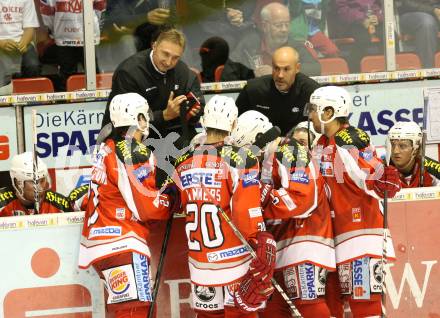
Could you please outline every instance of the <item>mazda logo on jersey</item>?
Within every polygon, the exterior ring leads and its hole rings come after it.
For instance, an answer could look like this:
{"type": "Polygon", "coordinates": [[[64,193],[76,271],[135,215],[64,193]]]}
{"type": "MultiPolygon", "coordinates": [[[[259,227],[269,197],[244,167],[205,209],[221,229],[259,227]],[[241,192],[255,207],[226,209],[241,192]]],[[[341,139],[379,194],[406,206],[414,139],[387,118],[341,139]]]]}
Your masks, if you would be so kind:
{"type": "Polygon", "coordinates": [[[226,249],[214,252],[211,252],[207,254],[208,261],[211,262],[215,262],[215,261],[228,259],[244,255],[249,253],[248,249],[243,245],[240,246],[226,249]]]}
{"type": "Polygon", "coordinates": [[[195,294],[198,299],[203,302],[209,302],[213,300],[216,294],[215,288],[214,287],[204,286],[199,286],[195,285],[194,292],[195,290],[195,294]]]}

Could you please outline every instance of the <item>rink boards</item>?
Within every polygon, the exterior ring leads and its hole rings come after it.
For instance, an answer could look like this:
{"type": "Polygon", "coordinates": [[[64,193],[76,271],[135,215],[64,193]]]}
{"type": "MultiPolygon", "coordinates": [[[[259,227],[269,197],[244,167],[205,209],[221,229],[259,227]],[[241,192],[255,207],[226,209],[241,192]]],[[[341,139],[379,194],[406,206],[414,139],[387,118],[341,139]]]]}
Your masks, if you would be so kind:
{"type": "MultiPolygon", "coordinates": [[[[1,253],[0,272],[3,273],[0,288],[0,317],[14,318],[27,317],[105,317],[102,295],[103,289],[94,270],[85,271],[77,268],[78,247],[83,219],[83,212],[76,213],[22,217],[0,218],[0,239],[1,253]]],[[[440,306],[436,303],[440,297],[440,264],[440,239],[438,227],[440,223],[440,188],[404,189],[389,205],[389,221],[397,257],[397,261],[389,265],[387,280],[388,297],[387,301],[388,317],[437,317],[440,313],[440,306]]],[[[159,294],[159,317],[185,318],[194,317],[190,309],[191,299],[186,250],[186,240],[184,228],[184,218],[176,218],[174,224],[164,266],[163,278],[159,294]]],[[[165,223],[158,223],[153,226],[151,242],[153,255],[152,266],[157,264],[165,223]]]]}

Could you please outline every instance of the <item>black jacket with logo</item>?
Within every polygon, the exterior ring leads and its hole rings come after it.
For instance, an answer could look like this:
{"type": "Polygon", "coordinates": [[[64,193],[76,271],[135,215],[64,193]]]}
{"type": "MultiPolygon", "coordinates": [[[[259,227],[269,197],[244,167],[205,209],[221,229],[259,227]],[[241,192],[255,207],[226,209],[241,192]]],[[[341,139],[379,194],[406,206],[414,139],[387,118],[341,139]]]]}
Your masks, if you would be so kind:
{"type": "MultiPolygon", "coordinates": [[[[150,58],[151,49],[138,53],[128,58],[120,64],[114,73],[112,81],[112,90],[109,97],[102,125],[103,126],[110,122],[109,108],[109,104],[111,100],[115,95],[124,93],[133,92],[140,94],[147,99],[150,109],[154,114],[149,127],[154,126],[164,138],[169,133],[174,131],[180,134],[182,133],[181,123],[179,117],[170,121],[165,121],[163,117],[163,111],[167,105],[170,92],[174,90],[174,97],[181,95],[185,95],[190,91],[194,93],[204,106],[204,99],[201,91],[200,84],[194,72],[192,72],[184,62],[179,61],[176,66],[165,74],[159,73],[154,67],[150,58]]],[[[190,122],[194,123],[198,121],[199,117],[203,112],[199,112],[197,118],[192,118],[190,122]]],[[[155,131],[151,128],[150,136],[157,138],[155,131]]]]}
{"type": "Polygon", "coordinates": [[[255,110],[260,112],[267,116],[272,123],[280,128],[283,136],[298,123],[307,119],[303,114],[305,104],[309,102],[310,96],[320,85],[315,81],[302,73],[298,73],[295,78],[295,82],[287,93],[282,93],[277,90],[271,75],[263,76],[255,79],[249,80],[247,84],[240,93],[236,101],[236,104],[239,110],[239,114],[249,110],[255,110]]]}

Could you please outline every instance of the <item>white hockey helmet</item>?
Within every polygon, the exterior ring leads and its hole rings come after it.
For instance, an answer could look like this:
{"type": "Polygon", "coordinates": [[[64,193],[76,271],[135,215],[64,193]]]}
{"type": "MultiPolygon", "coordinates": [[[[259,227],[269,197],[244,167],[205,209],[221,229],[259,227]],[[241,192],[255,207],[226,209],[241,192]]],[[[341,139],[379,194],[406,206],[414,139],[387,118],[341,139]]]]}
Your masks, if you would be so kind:
{"type": "MultiPolygon", "coordinates": [[[[18,197],[23,199],[24,181],[34,181],[33,152],[23,152],[25,153],[18,154],[13,157],[11,161],[10,175],[14,189],[15,189],[18,197]]],[[[39,158],[37,158],[38,167],[36,179],[41,180],[39,179],[46,178],[50,182],[48,175],[48,170],[46,164],[39,158]]]]}
{"type": "Polygon", "coordinates": [[[388,140],[411,140],[413,145],[414,149],[418,149],[420,147],[422,140],[422,131],[419,125],[411,120],[407,122],[398,122],[389,130],[388,135],[388,140]]]}
{"type": "Polygon", "coordinates": [[[126,93],[114,96],[110,103],[110,116],[113,126],[117,127],[134,126],[141,130],[146,137],[149,132],[149,105],[146,99],[137,93],[126,93]],[[142,114],[145,118],[146,122],[146,126],[141,127],[139,124],[140,115],[142,114]]]}
{"type": "Polygon", "coordinates": [[[307,107],[317,111],[319,120],[324,124],[331,122],[334,118],[343,117],[348,117],[350,113],[351,109],[351,97],[348,91],[342,87],[334,86],[324,86],[326,87],[321,87],[315,90],[310,97],[310,102],[307,107]],[[321,118],[325,108],[332,107],[334,111],[333,117],[324,122],[321,118]]]}
{"type": "Polygon", "coordinates": [[[255,141],[258,134],[264,133],[274,126],[272,124],[266,116],[259,112],[254,110],[249,110],[240,115],[238,118],[237,124],[231,135],[235,145],[239,146],[239,147],[252,145],[255,141]]]}
{"type": "Polygon", "coordinates": [[[307,121],[304,121],[299,123],[294,127],[294,131],[298,129],[304,129],[309,130],[312,134],[314,138],[316,138],[321,135],[317,133],[314,128],[312,123],[311,121],[309,126],[307,121]]]}
{"type": "Polygon", "coordinates": [[[238,109],[233,98],[227,96],[221,95],[214,95],[207,103],[204,109],[204,113],[201,119],[201,123],[204,128],[211,128],[229,132],[231,132],[238,115],[238,109]]]}

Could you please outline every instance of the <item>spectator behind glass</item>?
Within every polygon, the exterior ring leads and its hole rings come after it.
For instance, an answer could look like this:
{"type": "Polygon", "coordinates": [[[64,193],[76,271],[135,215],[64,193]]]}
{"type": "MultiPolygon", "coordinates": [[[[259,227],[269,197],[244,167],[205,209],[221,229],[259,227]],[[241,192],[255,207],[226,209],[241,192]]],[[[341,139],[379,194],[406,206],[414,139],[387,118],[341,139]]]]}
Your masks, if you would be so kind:
{"type": "Polygon", "coordinates": [[[200,55],[202,62],[202,70],[201,74],[204,82],[215,82],[215,71],[218,66],[225,65],[221,76],[221,81],[247,80],[255,77],[253,71],[240,63],[232,61],[228,58],[229,54],[229,47],[227,42],[222,37],[211,37],[204,42],[200,48],[200,55]]]}
{"type": "Polygon", "coordinates": [[[39,64],[37,55],[34,47],[31,42],[34,36],[35,30],[39,25],[34,3],[34,0],[17,0],[13,1],[7,0],[0,0],[0,95],[12,93],[12,87],[11,80],[14,73],[18,72],[22,69],[23,76],[30,77],[39,75],[39,64]]]}
{"type": "Polygon", "coordinates": [[[61,194],[51,190],[51,185],[50,178],[46,164],[39,158],[37,159],[38,165],[38,170],[34,173],[33,161],[33,152],[25,152],[14,156],[11,160],[10,175],[12,184],[12,188],[6,187],[0,189],[0,217],[39,214],[51,213],[68,212],[72,211],[69,200],[61,194]],[[38,201],[35,197],[35,191],[38,191],[38,201]],[[34,174],[36,174],[37,184],[34,183],[34,174]],[[39,202],[38,209],[37,208],[35,202],[39,202]]]}
{"type": "Polygon", "coordinates": [[[301,58],[302,71],[309,75],[320,75],[320,66],[305,47],[303,41],[296,41],[289,37],[290,16],[289,10],[285,5],[278,3],[270,3],[261,9],[261,24],[258,30],[250,30],[233,51],[231,55],[231,59],[241,63],[254,70],[257,77],[264,75],[271,74],[272,70],[271,64],[273,51],[283,46],[289,46],[295,48],[298,52],[301,58]]]}
{"type": "MultiPolygon", "coordinates": [[[[108,72],[113,72],[121,62],[138,51],[150,48],[152,40],[152,35],[158,31],[159,27],[164,25],[170,21],[171,17],[170,12],[170,8],[158,8],[158,1],[140,0],[108,0],[106,9],[103,15],[102,41],[97,51],[101,71],[108,72]]],[[[160,5],[165,5],[163,0],[160,5]]]]}
{"type": "MultiPolygon", "coordinates": [[[[60,80],[55,82],[56,90],[65,91],[66,87],[66,81],[69,76],[78,72],[77,65],[83,64],[84,58],[83,13],[83,9],[82,0],[75,1],[51,0],[40,0],[40,9],[43,21],[54,39],[56,46],[56,51],[57,61],[59,65],[59,72],[60,80]]],[[[105,9],[106,4],[105,0],[93,0],[94,16],[94,44],[98,45],[100,41],[100,29],[99,25],[102,13],[105,9]]]]}
{"type": "Polygon", "coordinates": [[[203,42],[211,37],[221,35],[227,42],[232,51],[239,40],[247,34],[248,30],[254,27],[251,17],[255,6],[255,2],[250,0],[212,0],[208,1],[200,0],[186,0],[186,10],[180,14],[182,27],[188,41],[188,46],[189,50],[185,53],[185,60],[191,65],[199,65],[200,63],[198,51],[203,42]]]}
{"type": "Polygon", "coordinates": [[[289,8],[292,19],[290,29],[292,36],[295,40],[306,40],[310,41],[314,49],[325,56],[336,56],[339,54],[339,50],[335,44],[330,40],[324,32],[326,25],[326,16],[328,12],[328,8],[329,0],[290,0],[290,4],[289,8]]]}
{"type": "Polygon", "coordinates": [[[440,0],[396,0],[395,6],[396,6],[399,16],[401,31],[402,33],[414,36],[415,40],[415,49],[421,60],[424,68],[432,68],[434,65],[434,55],[437,50],[438,42],[437,34],[439,31],[440,9],[440,0]]]}
{"type": "Polygon", "coordinates": [[[382,54],[383,50],[383,45],[380,39],[383,34],[383,21],[382,0],[335,0],[337,14],[338,24],[340,28],[338,36],[345,36],[355,38],[355,43],[351,47],[350,57],[347,61],[352,72],[360,72],[360,60],[366,55],[373,55],[382,54]]]}

